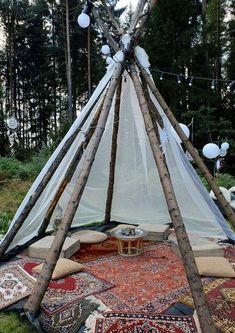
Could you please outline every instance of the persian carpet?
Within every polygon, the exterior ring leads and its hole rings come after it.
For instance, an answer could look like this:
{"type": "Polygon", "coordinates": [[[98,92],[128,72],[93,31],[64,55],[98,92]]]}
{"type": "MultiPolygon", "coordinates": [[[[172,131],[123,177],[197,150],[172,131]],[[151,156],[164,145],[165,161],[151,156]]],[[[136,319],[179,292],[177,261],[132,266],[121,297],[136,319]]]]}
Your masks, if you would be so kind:
{"type": "MultiPolygon", "coordinates": [[[[224,333],[235,333],[235,279],[221,278],[210,278],[210,282],[204,283],[204,288],[206,295],[207,300],[212,316],[214,320],[215,324],[220,331],[224,333]]],[[[180,298],[179,302],[183,303],[193,308],[194,308],[193,300],[190,293],[180,298]]]]}
{"type": "Polygon", "coordinates": [[[60,311],[50,316],[42,312],[39,317],[40,324],[42,328],[45,332],[52,333],[76,333],[85,321],[92,311],[94,311],[97,307],[97,305],[90,302],[84,299],[83,299],[71,304],[64,308],[60,311]]]}
{"type": "Polygon", "coordinates": [[[114,287],[114,284],[110,283],[103,279],[101,279],[90,273],[85,272],[81,272],[74,274],[70,277],[72,280],[72,285],[67,281],[65,284],[64,279],[57,280],[57,285],[61,280],[62,288],[58,288],[49,287],[43,299],[42,304],[42,309],[48,314],[54,314],[62,309],[68,305],[79,299],[85,298],[87,296],[96,294],[108,289],[114,287]],[[67,288],[64,287],[68,284],[67,288]],[[63,295],[63,297],[60,296],[63,295]]]}
{"type": "Polygon", "coordinates": [[[9,266],[5,268],[0,268],[0,310],[26,297],[31,293],[33,286],[36,280],[32,277],[18,265],[13,266],[9,266]]]}
{"type": "MultiPolygon", "coordinates": [[[[107,240],[101,243],[93,244],[81,244],[80,247],[79,251],[73,255],[70,259],[71,259],[78,262],[83,262],[94,261],[101,258],[111,256],[118,255],[118,250],[116,238],[109,236],[107,240]]],[[[153,244],[149,241],[144,241],[144,244],[153,244]]]]}
{"type": "Polygon", "coordinates": [[[177,301],[183,295],[190,290],[187,281],[182,261],[170,250],[170,245],[160,243],[145,248],[144,252],[140,255],[135,257],[129,257],[117,256],[109,257],[86,263],[87,270],[103,279],[108,279],[111,283],[116,284],[114,288],[96,295],[97,298],[101,299],[104,304],[115,311],[134,311],[161,312],[177,301]]]}
{"type": "MultiPolygon", "coordinates": [[[[89,272],[85,271],[81,271],[79,272],[54,281],[51,281],[43,299],[42,304],[42,308],[49,316],[56,313],[70,304],[80,299],[87,297],[87,296],[96,294],[114,287],[114,284],[107,281],[107,280],[100,278],[89,272]],[[60,296],[63,294],[63,297],[60,296]]],[[[38,275],[32,272],[32,268],[37,265],[38,265],[39,261],[29,261],[28,259],[24,259],[21,264],[22,266],[27,272],[35,277],[38,275]]]]}
{"type": "Polygon", "coordinates": [[[98,318],[96,322],[95,333],[120,333],[122,332],[135,333],[197,333],[197,330],[193,320],[193,316],[178,316],[156,315],[143,314],[119,313],[112,312],[110,313],[105,313],[103,318],[98,318]]]}

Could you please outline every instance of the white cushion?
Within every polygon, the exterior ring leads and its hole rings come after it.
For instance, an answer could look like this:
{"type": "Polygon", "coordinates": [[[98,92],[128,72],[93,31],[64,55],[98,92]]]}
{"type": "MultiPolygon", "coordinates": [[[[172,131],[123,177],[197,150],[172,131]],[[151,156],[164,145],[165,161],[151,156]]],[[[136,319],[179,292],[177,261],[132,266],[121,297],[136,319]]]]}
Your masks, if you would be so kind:
{"type": "MultiPolygon", "coordinates": [[[[223,194],[226,200],[229,202],[231,201],[231,196],[229,190],[224,187],[219,187],[219,188],[223,194]]],[[[214,200],[218,200],[217,199],[213,191],[211,189],[210,194],[210,195],[214,200]]]]}
{"type": "Polygon", "coordinates": [[[108,236],[105,233],[91,230],[83,230],[73,233],[71,236],[71,238],[79,239],[81,244],[87,244],[100,243],[106,240],[108,236]]]}

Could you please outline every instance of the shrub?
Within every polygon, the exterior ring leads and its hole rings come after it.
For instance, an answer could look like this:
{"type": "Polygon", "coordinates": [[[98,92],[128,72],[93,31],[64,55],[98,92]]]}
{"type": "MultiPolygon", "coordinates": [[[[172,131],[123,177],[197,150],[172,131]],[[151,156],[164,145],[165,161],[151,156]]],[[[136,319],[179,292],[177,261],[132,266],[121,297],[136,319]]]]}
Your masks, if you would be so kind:
{"type": "MultiPolygon", "coordinates": [[[[235,185],[235,177],[230,175],[231,174],[224,173],[220,173],[222,174],[218,174],[215,178],[216,182],[219,187],[224,187],[228,189],[235,185]]],[[[205,178],[199,174],[200,177],[202,182],[207,189],[208,190],[210,190],[209,186],[205,178]]]]}

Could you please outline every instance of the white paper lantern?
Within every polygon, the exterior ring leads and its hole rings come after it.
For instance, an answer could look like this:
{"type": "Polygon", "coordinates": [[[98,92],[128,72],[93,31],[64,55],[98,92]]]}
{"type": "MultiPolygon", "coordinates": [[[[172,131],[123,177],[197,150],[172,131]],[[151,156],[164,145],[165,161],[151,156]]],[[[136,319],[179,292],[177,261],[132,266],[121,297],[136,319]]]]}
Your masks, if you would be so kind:
{"type": "Polygon", "coordinates": [[[226,150],[222,148],[221,148],[219,152],[219,156],[224,157],[226,156],[227,152],[227,150],[226,150]]]}
{"type": "Polygon", "coordinates": [[[85,13],[82,13],[78,16],[77,21],[80,27],[85,28],[87,28],[89,26],[90,22],[90,16],[85,13]]]}
{"type": "Polygon", "coordinates": [[[179,124],[180,126],[187,138],[189,138],[190,134],[189,128],[184,124],[180,123],[179,124]]]}
{"type": "Polygon", "coordinates": [[[16,130],[19,124],[18,123],[17,119],[13,116],[8,119],[7,120],[7,124],[10,129],[15,130],[16,130]]]}
{"type": "Polygon", "coordinates": [[[202,152],[205,157],[211,159],[218,157],[220,151],[219,147],[216,144],[212,143],[208,143],[210,144],[206,144],[203,148],[202,152]]]}
{"type": "Polygon", "coordinates": [[[225,142],[221,144],[221,149],[228,151],[226,150],[229,148],[229,144],[226,142],[225,142]]]}
{"type": "Polygon", "coordinates": [[[122,51],[118,51],[113,57],[114,61],[117,62],[123,62],[124,60],[124,53],[122,51]]]}
{"type": "Polygon", "coordinates": [[[110,49],[109,45],[105,44],[107,45],[103,45],[101,48],[101,52],[105,55],[108,55],[110,53],[110,49]]]}
{"type": "Polygon", "coordinates": [[[108,56],[106,59],[106,64],[109,65],[113,63],[114,61],[112,57],[108,56]]]}

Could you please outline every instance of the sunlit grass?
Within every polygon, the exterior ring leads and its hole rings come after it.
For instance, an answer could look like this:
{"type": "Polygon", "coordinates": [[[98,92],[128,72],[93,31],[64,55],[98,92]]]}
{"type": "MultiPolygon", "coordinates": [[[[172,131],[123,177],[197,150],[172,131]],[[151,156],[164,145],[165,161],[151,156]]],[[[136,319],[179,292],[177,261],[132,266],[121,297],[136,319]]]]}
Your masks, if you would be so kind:
{"type": "Polygon", "coordinates": [[[22,319],[16,312],[1,312],[0,315],[0,333],[36,333],[38,332],[30,323],[26,318],[22,319]]]}

